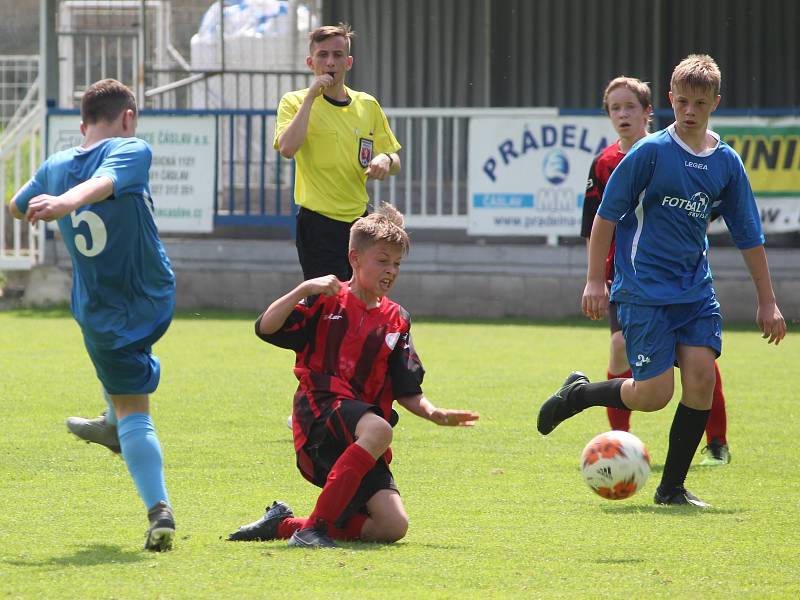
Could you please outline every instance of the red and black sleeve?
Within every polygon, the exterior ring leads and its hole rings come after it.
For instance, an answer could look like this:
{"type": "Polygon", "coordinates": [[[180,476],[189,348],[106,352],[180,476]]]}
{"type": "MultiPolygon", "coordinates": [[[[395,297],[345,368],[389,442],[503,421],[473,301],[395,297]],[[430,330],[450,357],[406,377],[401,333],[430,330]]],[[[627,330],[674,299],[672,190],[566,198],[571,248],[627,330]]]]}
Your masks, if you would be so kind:
{"type": "Polygon", "coordinates": [[[594,158],[591,165],[587,182],[582,214],[581,229],[581,237],[586,238],[590,237],[593,222],[601,201],[604,189],[604,182],[599,172],[600,154],[594,158]]]}
{"type": "Polygon", "coordinates": [[[393,397],[395,398],[423,393],[421,386],[425,372],[420,359],[414,348],[410,330],[401,335],[389,357],[388,366],[388,373],[391,381],[393,397]]]}
{"type": "Polygon", "coordinates": [[[259,316],[255,323],[255,333],[261,339],[276,346],[300,352],[304,349],[313,335],[320,307],[322,303],[317,301],[319,297],[315,296],[304,299],[296,305],[280,329],[272,334],[261,334],[260,329],[260,323],[264,313],[259,316]]]}

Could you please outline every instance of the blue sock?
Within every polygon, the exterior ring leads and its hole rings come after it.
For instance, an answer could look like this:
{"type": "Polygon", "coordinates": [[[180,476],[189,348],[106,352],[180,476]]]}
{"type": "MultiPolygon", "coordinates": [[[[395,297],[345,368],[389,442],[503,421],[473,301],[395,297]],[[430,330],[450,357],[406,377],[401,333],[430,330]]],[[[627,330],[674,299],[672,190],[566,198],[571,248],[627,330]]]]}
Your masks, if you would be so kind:
{"type": "Polygon", "coordinates": [[[108,407],[106,414],[106,421],[110,424],[117,425],[117,421],[115,409],[113,402],[110,396],[107,391],[103,388],[103,395],[108,407]]]}
{"type": "Polygon", "coordinates": [[[162,452],[150,415],[141,413],[131,413],[118,422],[118,433],[122,454],[140,496],[144,502],[148,510],[162,500],[169,504],[164,480],[162,452]]]}

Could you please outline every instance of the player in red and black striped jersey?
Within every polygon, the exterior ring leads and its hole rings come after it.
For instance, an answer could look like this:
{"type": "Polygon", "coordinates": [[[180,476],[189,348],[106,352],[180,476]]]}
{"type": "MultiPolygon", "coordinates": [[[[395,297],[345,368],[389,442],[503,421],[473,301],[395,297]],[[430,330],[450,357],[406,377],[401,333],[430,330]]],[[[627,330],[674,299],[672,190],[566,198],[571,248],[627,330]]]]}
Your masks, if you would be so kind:
{"type": "MultiPolygon", "coordinates": [[[[581,236],[587,239],[587,247],[593,223],[607,183],[613,171],[625,157],[632,146],[647,135],[650,115],[652,111],[650,87],[638,79],[627,77],[619,77],[609,82],[604,94],[603,107],[611,120],[619,139],[604,149],[593,161],[590,169],[584,201],[581,229],[581,236]]],[[[706,426],[707,447],[703,451],[706,456],[701,464],[709,466],[727,464],[730,459],[726,436],[727,423],[725,402],[719,369],[715,362],[716,376],[712,407],[706,426]]],[[[615,305],[610,303],[608,313],[611,335],[611,344],[607,379],[632,377],[625,350],[625,341],[617,318],[615,305]]],[[[612,429],[629,431],[631,411],[607,406],[607,415],[612,429]]],[[[615,244],[613,239],[606,261],[606,277],[609,287],[614,278],[614,266],[615,244]]]]}
{"type": "Polygon", "coordinates": [[[347,284],[330,275],[305,281],[270,305],[256,322],[256,333],[262,340],[296,352],[295,374],[299,383],[294,399],[292,424],[298,469],[306,479],[323,488],[309,518],[296,518],[285,503],[274,502],[259,521],[243,526],[227,538],[233,541],[289,539],[289,545],[304,547],[334,546],[331,538],[391,542],[403,538],[409,523],[390,469],[392,428],[398,417],[392,406],[394,399],[412,413],[443,426],[470,426],[480,417],[474,412],[436,408],[421,392],[424,371],[411,339],[409,313],[385,296],[398,277],[401,259],[410,246],[400,213],[385,204],[381,211],[357,220],[351,229],[349,257],[354,276],[347,284]]]}

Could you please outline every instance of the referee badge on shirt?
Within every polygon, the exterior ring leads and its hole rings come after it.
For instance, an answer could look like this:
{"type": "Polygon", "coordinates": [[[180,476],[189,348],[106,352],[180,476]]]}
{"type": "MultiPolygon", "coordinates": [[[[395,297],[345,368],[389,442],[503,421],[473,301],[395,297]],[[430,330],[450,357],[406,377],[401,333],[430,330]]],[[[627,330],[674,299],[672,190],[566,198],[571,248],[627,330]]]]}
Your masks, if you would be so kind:
{"type": "Polygon", "coordinates": [[[372,158],[373,152],[374,141],[367,138],[359,138],[359,156],[358,156],[360,165],[365,168],[369,166],[372,158]]]}

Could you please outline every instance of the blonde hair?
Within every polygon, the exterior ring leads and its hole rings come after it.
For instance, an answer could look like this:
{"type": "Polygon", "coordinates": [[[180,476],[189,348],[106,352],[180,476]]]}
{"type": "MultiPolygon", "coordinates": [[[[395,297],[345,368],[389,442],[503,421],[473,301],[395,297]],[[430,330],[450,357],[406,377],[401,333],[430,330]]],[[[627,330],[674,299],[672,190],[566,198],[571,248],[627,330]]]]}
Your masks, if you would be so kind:
{"type": "Polygon", "coordinates": [[[719,67],[711,56],[704,54],[691,54],[681,61],[675,68],[672,74],[670,85],[672,91],[686,87],[712,91],[714,96],[719,95],[721,84],[721,73],[719,67]]]}
{"type": "Polygon", "coordinates": [[[612,91],[618,88],[623,87],[631,91],[636,97],[643,109],[646,109],[652,105],[652,95],[651,90],[648,84],[636,78],[624,76],[619,76],[609,82],[605,90],[603,98],[603,108],[607,115],[609,112],[608,97],[612,91]]]}
{"type": "Polygon", "coordinates": [[[407,254],[410,248],[410,240],[408,234],[404,228],[404,217],[395,207],[383,201],[380,206],[375,212],[355,221],[350,230],[349,250],[363,251],[377,243],[384,242],[402,248],[403,254],[407,254]]]}
{"type": "Polygon", "coordinates": [[[344,38],[347,44],[348,55],[350,53],[351,43],[351,39],[356,35],[348,23],[341,22],[337,25],[328,25],[319,27],[309,32],[309,53],[313,54],[314,45],[324,41],[330,38],[339,36],[344,38]]]}

